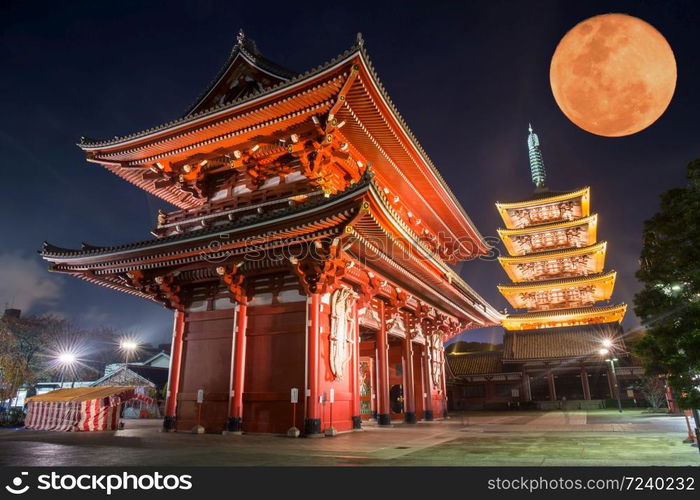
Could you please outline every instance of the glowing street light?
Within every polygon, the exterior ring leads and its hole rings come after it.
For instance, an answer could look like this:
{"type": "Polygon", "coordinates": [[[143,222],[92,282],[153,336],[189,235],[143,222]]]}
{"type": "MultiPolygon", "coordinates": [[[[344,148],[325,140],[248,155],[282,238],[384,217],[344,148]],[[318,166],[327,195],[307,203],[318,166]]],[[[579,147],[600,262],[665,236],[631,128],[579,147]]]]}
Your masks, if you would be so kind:
{"type": "Polygon", "coordinates": [[[60,354],[57,359],[60,365],[67,366],[73,365],[76,361],[77,359],[75,355],[76,354],[74,354],[70,352],[66,352],[60,354]]]}
{"type": "Polygon", "coordinates": [[[77,361],[77,357],[75,353],[70,351],[60,352],[56,357],[56,361],[60,368],[61,373],[60,384],[61,389],[64,381],[65,372],[68,370],[72,370],[74,365],[77,361]]]}
{"type": "Polygon", "coordinates": [[[140,348],[139,344],[135,339],[126,338],[119,341],[119,348],[124,354],[125,360],[124,367],[127,367],[130,356],[134,353],[140,348]]]}
{"type": "MultiPolygon", "coordinates": [[[[611,369],[611,373],[613,380],[614,391],[616,396],[619,412],[623,413],[619,388],[617,376],[616,377],[615,362],[619,360],[616,358],[610,357],[605,359],[606,362],[610,363],[611,369]]],[[[611,351],[607,348],[613,346],[613,341],[609,339],[605,339],[601,342],[605,347],[601,348],[599,352],[601,356],[607,356],[611,351]]]]}

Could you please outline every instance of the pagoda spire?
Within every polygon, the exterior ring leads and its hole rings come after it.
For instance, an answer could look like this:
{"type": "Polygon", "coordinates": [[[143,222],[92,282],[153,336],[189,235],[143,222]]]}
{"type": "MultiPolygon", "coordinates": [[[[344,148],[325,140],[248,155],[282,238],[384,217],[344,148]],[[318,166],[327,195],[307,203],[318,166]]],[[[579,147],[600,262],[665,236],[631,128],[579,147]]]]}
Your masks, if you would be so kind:
{"type": "Polygon", "coordinates": [[[545,187],[545,182],[546,174],[538,136],[533,131],[531,124],[528,124],[529,133],[527,142],[528,144],[530,168],[532,181],[538,189],[545,187]]]}

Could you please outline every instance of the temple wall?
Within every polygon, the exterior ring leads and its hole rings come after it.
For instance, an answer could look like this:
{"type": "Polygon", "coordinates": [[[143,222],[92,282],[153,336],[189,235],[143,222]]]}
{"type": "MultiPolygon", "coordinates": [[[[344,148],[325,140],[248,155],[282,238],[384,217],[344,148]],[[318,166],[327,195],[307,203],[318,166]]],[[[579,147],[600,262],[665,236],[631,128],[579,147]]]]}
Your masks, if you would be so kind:
{"type": "Polygon", "coordinates": [[[183,357],[177,408],[177,430],[190,431],[198,422],[196,398],[198,389],[204,389],[204,401],[199,422],[209,432],[220,432],[224,430],[229,399],[231,362],[234,315],[234,309],[192,312],[185,314],[183,357]]]}
{"type": "MultiPolygon", "coordinates": [[[[310,323],[312,302],[295,290],[289,289],[278,293],[260,292],[249,301],[244,316],[237,317],[235,305],[227,298],[214,297],[197,303],[184,313],[182,365],[176,412],[176,430],[189,432],[199,423],[207,432],[216,433],[231,429],[233,403],[232,366],[234,324],[240,326],[246,316],[244,387],[242,394],[242,428],[244,432],[285,434],[290,427],[305,428],[305,418],[309,418],[309,403],[305,391],[308,386],[306,378],[307,334],[310,323]],[[291,388],[299,389],[299,397],[295,412],[290,400],[291,388]],[[204,390],[204,401],[200,409],[196,401],[199,389],[204,390]]],[[[317,379],[320,426],[321,433],[331,427],[341,432],[353,430],[353,417],[359,415],[359,361],[355,356],[358,329],[348,327],[345,359],[340,377],[337,372],[342,356],[333,353],[331,295],[325,293],[319,300],[317,379]]],[[[437,385],[432,382],[433,365],[426,363],[425,351],[442,355],[442,351],[413,342],[413,399],[416,419],[427,418],[426,410],[431,409],[433,419],[442,419],[446,406],[442,371],[437,385]],[[430,383],[425,382],[426,371],[430,371],[430,383]]],[[[388,339],[388,396],[390,415],[393,420],[402,420],[406,417],[408,393],[405,340],[392,334],[388,339]]],[[[375,341],[360,342],[359,355],[372,359],[372,387],[375,398],[371,400],[372,411],[378,411],[379,391],[377,375],[378,363],[375,341]]]]}
{"type": "Polygon", "coordinates": [[[305,369],[306,301],[269,305],[252,306],[248,308],[248,321],[246,353],[243,431],[250,432],[285,433],[292,425],[292,406],[290,402],[290,392],[293,387],[299,388],[299,399],[295,424],[297,428],[303,428],[304,408],[305,369]]]}

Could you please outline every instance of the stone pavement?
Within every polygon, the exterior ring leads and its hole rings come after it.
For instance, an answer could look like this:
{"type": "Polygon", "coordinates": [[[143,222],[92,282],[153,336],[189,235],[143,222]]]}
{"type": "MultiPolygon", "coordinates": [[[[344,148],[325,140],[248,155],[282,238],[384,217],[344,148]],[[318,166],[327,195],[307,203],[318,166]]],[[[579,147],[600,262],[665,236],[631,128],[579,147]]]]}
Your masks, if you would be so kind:
{"type": "Polygon", "coordinates": [[[5,429],[0,429],[0,464],[32,466],[103,465],[239,465],[262,466],[269,465],[318,466],[327,465],[404,466],[525,465],[542,466],[555,465],[598,466],[663,465],[669,466],[700,465],[700,452],[682,441],[687,433],[684,417],[644,413],[637,411],[592,410],[563,412],[473,412],[453,413],[449,420],[411,425],[401,424],[388,428],[365,424],[365,431],[340,434],[334,438],[312,439],[292,439],[279,436],[246,434],[242,436],[201,435],[159,432],[161,421],[128,420],[124,431],[89,433],[66,433],[5,429]]]}

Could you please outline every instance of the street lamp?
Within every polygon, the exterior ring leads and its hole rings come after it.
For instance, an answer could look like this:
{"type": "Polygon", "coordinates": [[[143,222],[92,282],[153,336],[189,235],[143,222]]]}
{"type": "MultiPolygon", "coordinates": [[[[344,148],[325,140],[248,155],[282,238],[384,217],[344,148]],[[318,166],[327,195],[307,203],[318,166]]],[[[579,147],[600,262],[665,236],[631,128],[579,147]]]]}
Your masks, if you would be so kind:
{"type": "Polygon", "coordinates": [[[124,339],[120,341],[119,346],[120,349],[124,354],[125,361],[124,366],[126,370],[128,363],[131,354],[138,350],[139,346],[138,342],[134,340],[130,339],[124,339]]]}
{"type": "Polygon", "coordinates": [[[72,369],[77,360],[77,356],[73,352],[67,351],[58,354],[56,360],[60,368],[61,373],[60,384],[60,388],[63,388],[64,376],[67,370],[72,369]]]}
{"type": "MultiPolygon", "coordinates": [[[[619,412],[623,413],[620,394],[618,383],[618,380],[616,375],[615,364],[618,360],[618,359],[611,356],[604,359],[606,362],[610,363],[611,369],[611,373],[613,381],[613,385],[618,405],[619,412]]],[[[612,340],[608,339],[604,339],[602,343],[604,347],[599,350],[599,354],[602,356],[607,356],[610,354],[610,350],[607,348],[613,346],[612,340]]]]}

